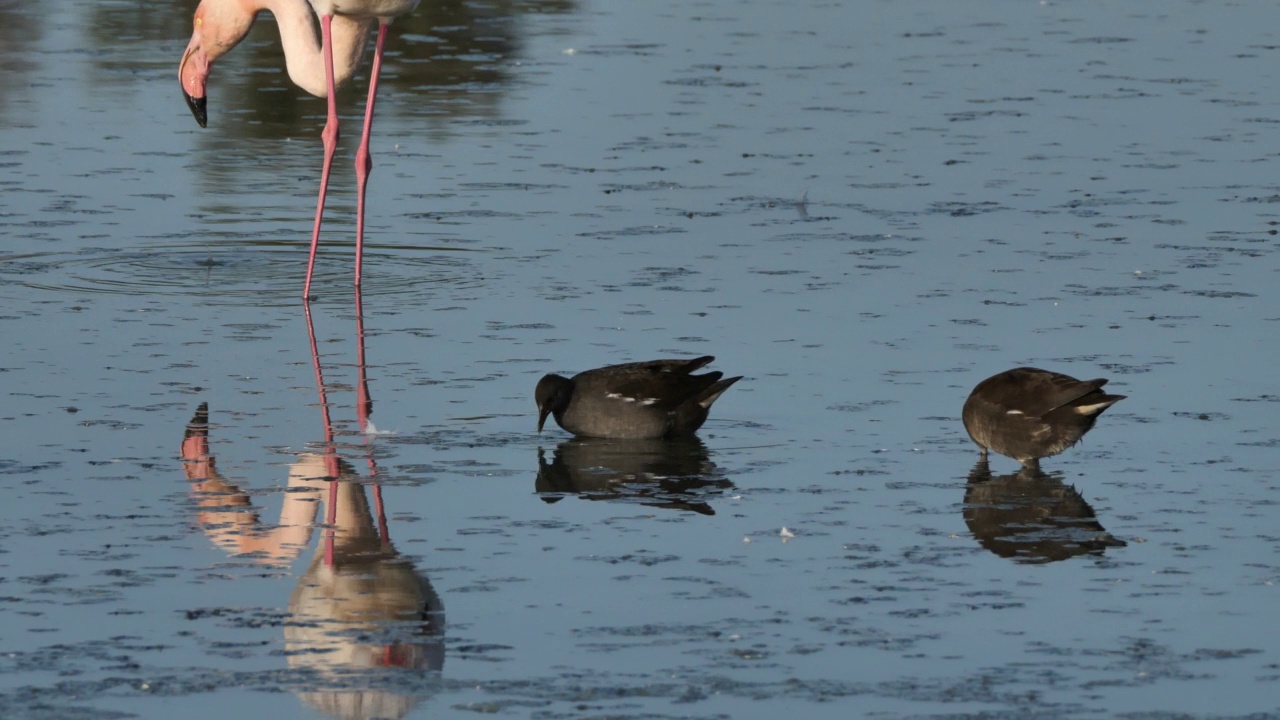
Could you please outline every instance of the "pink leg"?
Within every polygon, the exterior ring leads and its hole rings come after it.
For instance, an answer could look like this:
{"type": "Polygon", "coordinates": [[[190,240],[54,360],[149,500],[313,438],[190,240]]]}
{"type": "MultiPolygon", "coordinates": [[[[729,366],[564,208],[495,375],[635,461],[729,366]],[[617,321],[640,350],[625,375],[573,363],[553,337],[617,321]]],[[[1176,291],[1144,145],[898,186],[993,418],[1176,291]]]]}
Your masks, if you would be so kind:
{"type": "MultiPolygon", "coordinates": [[[[367,431],[373,404],[369,394],[365,348],[365,334],[363,322],[362,293],[358,284],[355,290],[355,307],[357,322],[357,357],[358,375],[357,398],[357,414],[361,432],[367,431]]],[[[378,467],[371,451],[368,456],[369,474],[370,479],[375,481],[373,488],[380,538],[384,545],[389,544],[389,536],[383,504],[381,488],[377,483],[378,467]]],[[[364,438],[366,446],[371,441],[367,433],[364,438]]]]}
{"type": "Polygon", "coordinates": [[[324,148],[324,158],[316,213],[315,217],[303,297],[308,302],[311,298],[310,291],[331,165],[339,136],[339,124],[336,106],[336,91],[334,77],[331,34],[332,14],[321,17],[322,39],[322,50],[325,64],[327,84],[328,118],[322,134],[322,140],[324,148]]]}
{"type": "Polygon", "coordinates": [[[334,563],[334,544],[339,484],[341,480],[337,455],[331,445],[326,455],[326,463],[330,483],[326,517],[325,546],[324,562],[327,567],[332,567],[334,563]]]}
{"type": "Polygon", "coordinates": [[[385,39],[387,34],[388,26],[385,22],[380,22],[376,43],[361,141],[355,159],[355,167],[357,183],[357,229],[354,286],[359,287],[361,283],[366,189],[367,181],[372,165],[369,149],[369,143],[385,39]]]}
{"type": "Polygon", "coordinates": [[[326,530],[324,537],[324,563],[326,567],[333,567],[335,559],[335,535],[332,527],[326,530]]]}
{"type": "Polygon", "coordinates": [[[358,284],[355,291],[355,301],[357,344],[357,371],[358,375],[357,392],[357,414],[360,431],[366,432],[373,405],[369,392],[365,346],[365,333],[363,321],[362,294],[358,284]]]}
{"type": "MultiPolygon", "coordinates": [[[[322,420],[326,447],[331,451],[333,447],[334,439],[333,427],[331,421],[330,408],[327,398],[327,392],[321,362],[318,351],[318,344],[314,330],[310,305],[304,303],[304,311],[308,331],[319,404],[322,414],[322,420]]],[[[337,472],[335,467],[330,474],[337,478],[337,472]]]]}
{"type": "Polygon", "coordinates": [[[380,485],[374,484],[374,490],[375,506],[381,543],[385,546],[390,544],[389,534],[380,485]]]}
{"type": "Polygon", "coordinates": [[[319,402],[321,408],[325,439],[325,465],[330,484],[326,520],[327,527],[325,535],[325,565],[333,566],[333,526],[336,520],[337,490],[341,475],[341,470],[336,450],[327,394],[309,302],[304,302],[304,311],[308,330],[319,402]]]}

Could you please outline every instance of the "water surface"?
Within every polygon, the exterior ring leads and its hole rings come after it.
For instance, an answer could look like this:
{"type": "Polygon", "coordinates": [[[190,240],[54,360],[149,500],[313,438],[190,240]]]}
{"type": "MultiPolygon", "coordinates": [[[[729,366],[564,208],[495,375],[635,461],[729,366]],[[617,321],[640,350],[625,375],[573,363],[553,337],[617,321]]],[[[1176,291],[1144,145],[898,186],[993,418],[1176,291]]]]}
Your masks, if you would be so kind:
{"type": "Polygon", "coordinates": [[[375,137],[364,295],[351,292],[352,152],[365,84],[357,81],[339,97],[345,124],[310,316],[300,302],[325,105],[288,84],[270,17],[213,72],[208,130],[190,119],[174,78],[193,6],[67,2],[0,7],[0,485],[0,713],[7,717],[435,717],[489,713],[512,717],[1062,717],[1260,717],[1280,713],[1277,692],[1277,333],[1277,11],[1262,4],[952,3],[428,3],[394,27],[375,137]],[[652,357],[708,354],[741,381],[719,401],[697,444],[629,453],[574,443],[556,427],[536,435],[532,392],[538,376],[652,357]],[[1110,381],[1124,396],[1080,446],[1045,462],[1046,478],[1019,478],[1007,457],[982,468],[957,416],[969,389],[993,372],[1028,364],[1110,381]]]}

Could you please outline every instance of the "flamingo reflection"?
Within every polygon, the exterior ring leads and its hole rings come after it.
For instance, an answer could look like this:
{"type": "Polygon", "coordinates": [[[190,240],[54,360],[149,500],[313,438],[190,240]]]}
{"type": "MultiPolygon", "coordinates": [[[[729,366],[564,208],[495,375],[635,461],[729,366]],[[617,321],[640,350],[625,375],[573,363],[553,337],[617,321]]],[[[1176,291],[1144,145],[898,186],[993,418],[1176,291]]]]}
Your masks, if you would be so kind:
{"type": "MultiPolygon", "coordinates": [[[[216,545],[232,555],[276,567],[297,559],[309,543],[321,505],[326,510],[323,535],[314,557],[299,578],[288,602],[290,617],[284,632],[289,667],[314,671],[320,685],[298,695],[307,703],[335,717],[402,717],[419,702],[420,684],[370,675],[381,668],[439,672],[444,662],[444,606],[426,578],[392,545],[377,479],[378,469],[366,434],[364,453],[369,475],[363,479],[348,460],[339,455],[310,309],[306,314],[324,433],[319,452],[301,452],[290,466],[279,524],[263,523],[249,493],[220,474],[209,444],[209,408],[202,402],[186,429],[182,446],[183,470],[190,481],[199,526],[216,545]],[[372,488],[372,504],[365,488],[372,488]]],[[[365,358],[362,306],[356,294],[358,355],[357,414],[361,430],[373,431],[365,358]]]]}

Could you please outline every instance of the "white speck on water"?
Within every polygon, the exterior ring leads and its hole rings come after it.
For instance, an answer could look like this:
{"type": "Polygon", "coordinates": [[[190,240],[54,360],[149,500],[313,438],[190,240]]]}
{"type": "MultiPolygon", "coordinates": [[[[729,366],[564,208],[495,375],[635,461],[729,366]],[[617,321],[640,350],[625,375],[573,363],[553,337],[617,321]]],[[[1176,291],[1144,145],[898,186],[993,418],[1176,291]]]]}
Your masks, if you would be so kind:
{"type": "Polygon", "coordinates": [[[367,420],[364,431],[365,435],[369,436],[380,435],[386,436],[393,435],[398,435],[400,431],[394,430],[384,430],[377,427],[372,420],[367,420]]]}
{"type": "Polygon", "coordinates": [[[795,536],[793,532],[787,528],[788,527],[783,526],[780,531],[779,536],[785,539],[794,538],[795,536]]]}

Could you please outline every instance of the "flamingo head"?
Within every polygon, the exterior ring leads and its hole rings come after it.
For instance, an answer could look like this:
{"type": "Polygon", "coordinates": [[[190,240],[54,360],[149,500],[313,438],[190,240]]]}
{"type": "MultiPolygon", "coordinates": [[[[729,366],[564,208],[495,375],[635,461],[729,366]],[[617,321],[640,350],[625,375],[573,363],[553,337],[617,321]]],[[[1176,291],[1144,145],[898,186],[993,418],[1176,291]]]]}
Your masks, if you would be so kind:
{"type": "Polygon", "coordinates": [[[248,34],[257,14],[244,0],[202,0],[195,11],[193,22],[193,34],[180,62],[179,77],[184,97],[194,117],[202,128],[207,125],[207,108],[206,85],[211,66],[215,60],[230,51],[248,34]]]}

